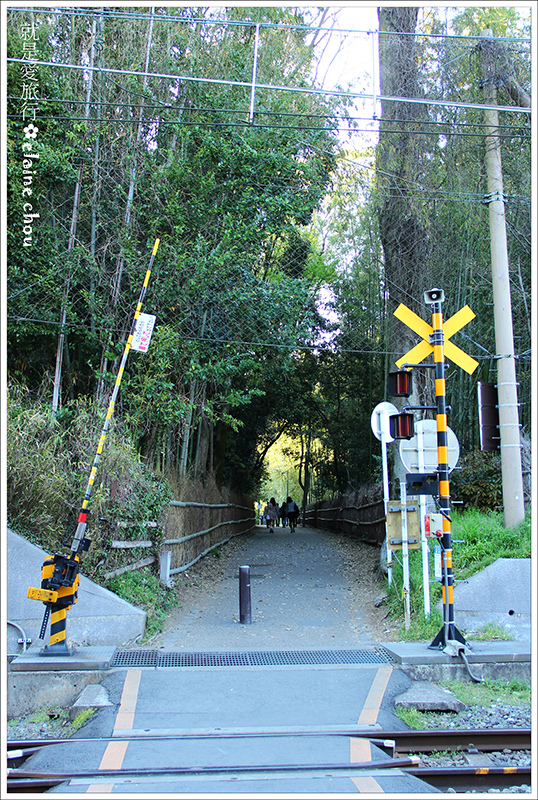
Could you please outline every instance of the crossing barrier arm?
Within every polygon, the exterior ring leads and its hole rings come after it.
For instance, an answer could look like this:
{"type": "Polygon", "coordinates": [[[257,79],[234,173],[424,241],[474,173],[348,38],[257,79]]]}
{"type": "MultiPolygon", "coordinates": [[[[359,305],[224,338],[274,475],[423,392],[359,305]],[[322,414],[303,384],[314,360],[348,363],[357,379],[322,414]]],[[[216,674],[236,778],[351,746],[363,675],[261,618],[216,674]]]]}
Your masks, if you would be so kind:
{"type": "Polygon", "coordinates": [[[30,587],[27,594],[28,598],[42,601],[46,607],[38,639],[44,639],[49,618],[52,614],[51,625],[50,647],[42,654],[69,653],[65,643],[66,629],[66,612],[77,600],[77,592],[80,581],[79,572],[79,551],[87,551],[91,542],[86,537],[88,506],[100,459],[112,417],[123,374],[142,306],[147,290],[155,257],[160,240],[156,238],[123,354],[113,390],[79,514],[75,531],[68,556],[57,553],[45,559],[42,569],[41,588],[30,587]]]}

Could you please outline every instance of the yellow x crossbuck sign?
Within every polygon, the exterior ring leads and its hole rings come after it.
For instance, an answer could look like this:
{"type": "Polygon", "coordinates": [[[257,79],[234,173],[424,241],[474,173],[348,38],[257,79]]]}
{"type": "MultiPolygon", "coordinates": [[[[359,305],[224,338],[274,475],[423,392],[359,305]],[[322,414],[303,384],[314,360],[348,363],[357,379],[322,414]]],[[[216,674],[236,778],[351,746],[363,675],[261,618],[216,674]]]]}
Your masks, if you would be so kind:
{"type": "MultiPolygon", "coordinates": [[[[418,364],[433,351],[433,346],[429,342],[429,337],[433,332],[433,328],[403,304],[401,303],[394,313],[397,318],[422,337],[423,341],[410,350],[395,363],[399,369],[406,364],[418,364]]],[[[457,332],[476,316],[467,304],[443,324],[444,342],[444,354],[451,360],[470,374],[474,372],[478,365],[477,361],[468,355],[448,339],[457,332]]]]}

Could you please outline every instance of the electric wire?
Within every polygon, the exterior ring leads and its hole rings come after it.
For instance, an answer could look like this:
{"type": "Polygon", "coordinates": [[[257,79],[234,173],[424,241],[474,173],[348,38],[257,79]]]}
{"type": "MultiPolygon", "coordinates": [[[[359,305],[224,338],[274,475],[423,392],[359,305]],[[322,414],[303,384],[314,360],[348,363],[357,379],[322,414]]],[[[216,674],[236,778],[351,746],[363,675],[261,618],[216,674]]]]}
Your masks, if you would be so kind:
{"type": "MultiPolygon", "coordinates": [[[[93,11],[83,11],[79,8],[66,7],[61,9],[22,8],[12,7],[7,11],[42,13],[50,15],[63,15],[68,14],[74,17],[87,17],[92,18],[98,14],[102,15],[103,19],[148,20],[152,19],[157,22],[166,21],[171,21],[179,23],[217,25],[224,27],[248,27],[253,28],[258,25],[262,28],[277,30],[301,30],[314,33],[320,31],[332,33],[338,33],[392,36],[418,36],[429,39],[441,39],[471,41],[475,40],[483,41],[483,37],[477,35],[417,33],[382,31],[367,29],[325,27],[313,24],[306,24],[274,23],[252,20],[209,19],[205,17],[181,17],[174,15],[159,13],[153,15],[139,12],[110,12],[104,8],[93,11]]],[[[494,41],[521,43],[531,43],[532,39],[524,37],[493,37],[494,41]]]]}
{"type": "MultiPolygon", "coordinates": [[[[298,125],[294,126],[290,125],[260,124],[247,121],[241,123],[228,121],[218,122],[211,120],[202,121],[168,120],[160,118],[149,118],[145,117],[141,124],[152,125],[179,125],[187,127],[233,128],[302,131],[314,131],[334,133],[365,133],[377,136],[378,131],[370,128],[342,127],[329,127],[298,125]]],[[[104,123],[111,122],[140,124],[139,120],[133,118],[129,119],[105,117],[94,118],[80,117],[45,116],[39,115],[39,121],[52,120],[59,122],[75,122],[82,121],[88,123],[104,123]]],[[[411,135],[441,136],[450,137],[455,136],[479,138],[483,138],[484,134],[462,133],[442,133],[431,131],[413,131],[411,135]]],[[[516,138],[531,140],[530,131],[528,135],[522,133],[502,134],[498,138],[512,141],[516,138]]],[[[19,115],[7,114],[6,119],[19,119],[19,115]]],[[[388,129],[384,129],[385,133],[400,133],[403,131],[388,129]]]]}
{"type": "MultiPolygon", "coordinates": [[[[412,104],[450,108],[462,108],[484,110],[507,111],[530,114],[532,108],[523,106],[508,106],[447,100],[436,100],[403,96],[384,95],[367,92],[357,92],[345,90],[257,83],[256,87],[257,91],[267,90],[295,94],[333,97],[338,98],[350,98],[376,100],[380,102],[404,102],[412,104]]],[[[135,76],[142,78],[157,78],[177,81],[190,82],[247,89],[252,89],[252,83],[241,81],[165,73],[129,70],[107,67],[72,64],[52,61],[32,60],[32,64],[36,66],[48,66],[57,68],[135,76]]],[[[9,57],[5,60],[9,63],[28,63],[27,59],[9,57]]]]}
{"type": "MultiPolygon", "coordinates": [[[[207,106],[174,106],[173,104],[161,102],[152,97],[135,93],[152,102],[139,104],[108,101],[93,101],[92,105],[111,106],[115,108],[128,108],[133,110],[145,109],[164,108],[180,112],[195,112],[244,115],[245,111],[241,109],[236,109],[207,106]]],[[[352,116],[333,113],[319,114],[312,112],[288,112],[259,109],[255,111],[257,117],[271,116],[316,119],[332,119],[352,122],[359,121],[369,121],[377,123],[384,123],[383,118],[374,118],[370,115],[366,116],[352,116]]],[[[484,129],[491,127],[485,123],[476,122],[412,119],[400,118],[396,120],[390,120],[391,123],[420,125],[469,127],[484,129]]],[[[86,105],[86,100],[40,97],[39,101],[47,103],[59,104],[86,105]]],[[[497,130],[514,130],[514,125],[498,124],[497,130]]],[[[15,95],[8,95],[7,100],[23,100],[15,95]]],[[[132,89],[116,84],[127,93],[133,93],[132,89]]],[[[511,107],[506,106],[505,110],[509,111],[511,107]]],[[[90,117],[89,122],[97,119],[90,117]]],[[[175,122],[181,125],[181,119],[175,122]]],[[[107,118],[112,122],[115,118],[107,118]]],[[[17,115],[9,114],[10,118],[17,115]]],[[[455,134],[449,131],[449,135],[455,134]]]]}

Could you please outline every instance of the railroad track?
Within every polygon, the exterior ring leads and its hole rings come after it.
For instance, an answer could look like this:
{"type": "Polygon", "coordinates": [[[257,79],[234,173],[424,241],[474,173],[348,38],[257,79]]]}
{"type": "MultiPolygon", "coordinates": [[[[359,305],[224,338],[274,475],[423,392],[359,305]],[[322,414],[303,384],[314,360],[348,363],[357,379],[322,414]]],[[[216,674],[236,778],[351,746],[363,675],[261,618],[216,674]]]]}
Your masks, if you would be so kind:
{"type": "Polygon", "coordinates": [[[487,764],[487,754],[504,750],[531,750],[531,733],[529,729],[424,731],[392,731],[367,732],[343,727],[331,729],[302,728],[294,731],[260,730],[190,732],[171,734],[138,735],[134,737],[122,736],[122,739],[133,738],[137,740],[246,738],[284,736],[337,736],[365,738],[387,753],[387,759],[363,764],[316,764],[164,768],[160,770],[141,768],[134,770],[65,771],[59,773],[25,770],[20,766],[33,754],[42,748],[79,742],[107,742],[113,739],[64,739],[11,741],[7,743],[8,761],[12,767],[8,770],[7,787],[8,792],[43,792],[69,780],[129,777],[149,777],[158,774],[178,777],[207,774],[218,775],[266,773],[314,773],[321,771],[337,774],[359,774],[365,770],[396,768],[416,777],[442,791],[452,788],[459,791],[499,789],[514,785],[530,785],[531,767],[500,767],[487,764]],[[484,764],[465,767],[421,767],[417,754],[432,754],[446,751],[479,754],[484,754],[484,764]]]}
{"type": "Polygon", "coordinates": [[[407,756],[411,754],[434,754],[438,752],[460,752],[478,757],[483,755],[483,763],[466,766],[453,765],[440,767],[431,767],[421,766],[404,768],[407,773],[419,778],[439,790],[445,792],[449,789],[464,792],[493,789],[501,789],[516,785],[531,785],[531,766],[495,766],[488,762],[488,754],[505,750],[531,750],[531,729],[480,729],[478,730],[438,730],[383,732],[383,736],[395,741],[395,753],[407,756]]]}

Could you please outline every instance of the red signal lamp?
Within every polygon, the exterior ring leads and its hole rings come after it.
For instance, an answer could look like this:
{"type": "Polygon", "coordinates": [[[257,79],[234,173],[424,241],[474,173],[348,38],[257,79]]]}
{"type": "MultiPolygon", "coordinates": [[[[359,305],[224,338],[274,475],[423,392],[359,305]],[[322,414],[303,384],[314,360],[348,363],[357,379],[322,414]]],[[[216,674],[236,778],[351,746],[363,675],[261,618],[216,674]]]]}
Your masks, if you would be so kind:
{"type": "Polygon", "coordinates": [[[424,516],[425,536],[427,538],[431,538],[435,537],[439,538],[443,536],[443,530],[442,515],[435,513],[424,516]]]}
{"type": "Polygon", "coordinates": [[[401,370],[388,374],[388,391],[390,395],[397,397],[409,397],[412,392],[412,372],[409,370],[401,370]]]}
{"type": "Polygon", "coordinates": [[[414,435],[414,418],[413,414],[407,413],[402,413],[397,415],[393,415],[389,417],[390,436],[394,439],[411,439],[414,435]]]}

